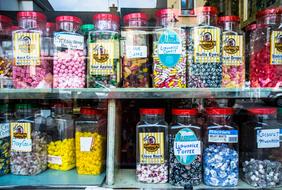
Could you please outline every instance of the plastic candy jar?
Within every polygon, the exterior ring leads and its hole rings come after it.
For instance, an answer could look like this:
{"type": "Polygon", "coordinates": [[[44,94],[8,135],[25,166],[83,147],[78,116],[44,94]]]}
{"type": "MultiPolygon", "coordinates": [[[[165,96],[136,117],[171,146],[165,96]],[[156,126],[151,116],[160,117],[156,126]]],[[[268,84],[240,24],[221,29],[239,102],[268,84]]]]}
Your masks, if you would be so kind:
{"type": "Polygon", "coordinates": [[[189,67],[188,82],[188,87],[207,88],[216,88],[221,87],[222,81],[222,53],[221,46],[222,48],[221,32],[220,28],[216,26],[217,14],[217,7],[200,7],[194,10],[197,16],[198,22],[198,26],[192,28],[190,38],[191,45],[189,47],[189,52],[193,52],[193,57],[192,61],[188,63],[189,67]]]}
{"type": "Polygon", "coordinates": [[[87,43],[89,32],[94,30],[95,28],[93,24],[83,24],[80,28],[80,30],[84,37],[85,44],[87,44],[87,43]]]}
{"type": "Polygon", "coordinates": [[[198,123],[197,118],[198,113],[197,109],[173,109],[172,112],[173,117],[173,121],[170,127],[169,138],[169,183],[173,185],[185,186],[186,185],[195,186],[200,184],[202,180],[202,133],[201,128],[198,123]]]}
{"type": "Polygon", "coordinates": [[[263,188],[271,188],[276,187],[282,185],[282,181],[281,177],[282,173],[282,162],[281,155],[282,149],[281,142],[282,128],[282,124],[277,121],[277,108],[271,108],[263,107],[261,108],[248,108],[248,114],[247,121],[245,121],[240,129],[240,148],[242,171],[242,178],[249,184],[256,187],[263,188]]]}
{"type": "MultiPolygon", "coordinates": [[[[250,75],[249,77],[250,71],[250,63],[252,59],[253,61],[255,57],[254,54],[254,47],[255,41],[256,35],[255,37],[256,32],[257,24],[251,24],[247,26],[245,30],[246,36],[245,34],[246,39],[245,52],[246,63],[245,61],[246,67],[245,66],[246,72],[246,81],[250,82],[250,75]]],[[[250,85],[248,82],[248,86],[250,85]]]]}
{"type": "Polygon", "coordinates": [[[16,104],[16,118],[10,123],[11,137],[11,173],[17,175],[36,175],[46,170],[47,168],[47,148],[46,131],[46,126],[39,127],[34,124],[33,112],[30,104],[16,104]]]}
{"type": "Polygon", "coordinates": [[[122,39],[121,40],[122,71],[123,77],[123,87],[127,88],[128,87],[149,87],[150,77],[150,65],[148,56],[149,54],[149,36],[145,28],[148,24],[148,16],[144,13],[132,13],[124,16],[123,20],[125,26],[121,34],[122,39]]]}
{"type": "Polygon", "coordinates": [[[119,54],[119,16],[112,14],[97,14],[93,16],[93,23],[95,27],[95,31],[91,31],[89,34],[88,47],[88,53],[89,57],[88,62],[88,71],[87,86],[90,88],[114,88],[118,86],[120,82],[121,76],[121,72],[119,54]]]}
{"type": "Polygon", "coordinates": [[[178,14],[175,10],[169,9],[162,9],[156,12],[157,26],[162,28],[154,30],[153,55],[153,88],[186,88],[186,63],[187,59],[186,52],[186,36],[185,30],[179,27],[176,27],[176,18],[178,14]]]}
{"type": "Polygon", "coordinates": [[[83,35],[78,33],[80,26],[82,22],[80,18],[73,16],[57,16],[56,19],[56,28],[57,32],[54,33],[54,46],[55,50],[54,55],[53,69],[54,75],[53,88],[85,88],[85,71],[84,48],[85,48],[83,35]]]}
{"type": "Polygon", "coordinates": [[[99,175],[104,171],[105,167],[105,161],[106,139],[105,131],[106,127],[106,122],[101,121],[106,118],[101,118],[99,111],[91,108],[81,108],[80,112],[81,116],[75,122],[75,126],[76,130],[75,134],[76,148],[76,166],[78,174],[86,174],[99,175]]]}
{"type": "Polygon", "coordinates": [[[206,111],[207,115],[207,119],[206,128],[204,132],[204,143],[205,143],[203,164],[204,174],[203,180],[206,185],[223,187],[228,186],[235,186],[238,184],[239,174],[239,167],[238,160],[239,162],[238,137],[238,131],[236,126],[232,121],[232,116],[235,111],[231,108],[207,108],[206,111]]]}
{"type": "Polygon", "coordinates": [[[137,125],[137,159],[136,157],[137,164],[136,173],[138,181],[146,183],[166,183],[168,180],[168,172],[167,137],[168,125],[165,121],[164,117],[165,109],[153,108],[149,109],[145,108],[140,110],[140,114],[141,116],[140,121],[137,125]]]}
{"type": "Polygon", "coordinates": [[[74,129],[74,122],[72,118],[72,115],[67,112],[68,110],[67,108],[60,104],[56,104],[55,107],[54,111],[55,121],[54,120],[55,124],[53,127],[52,125],[48,127],[48,132],[51,136],[48,137],[52,140],[48,143],[48,167],[52,169],[66,171],[71,169],[75,167],[75,152],[74,129]]]}
{"type": "Polygon", "coordinates": [[[239,30],[239,26],[240,18],[237,16],[224,16],[219,18],[218,22],[223,30],[222,43],[223,41],[222,54],[222,88],[240,88],[244,87],[245,79],[245,44],[244,33],[239,30]]]}

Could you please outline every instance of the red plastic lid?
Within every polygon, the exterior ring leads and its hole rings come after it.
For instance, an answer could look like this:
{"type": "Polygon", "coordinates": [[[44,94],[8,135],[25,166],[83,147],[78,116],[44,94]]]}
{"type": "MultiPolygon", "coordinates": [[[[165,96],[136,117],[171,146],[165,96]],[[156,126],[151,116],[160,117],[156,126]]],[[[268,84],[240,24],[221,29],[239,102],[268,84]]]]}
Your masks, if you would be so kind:
{"type": "Polygon", "coordinates": [[[240,17],[238,16],[223,16],[218,18],[218,22],[240,22],[240,17]]]}
{"type": "Polygon", "coordinates": [[[264,16],[273,14],[277,14],[277,8],[267,8],[269,9],[264,9],[258,12],[257,11],[256,17],[259,18],[264,16]]]}
{"type": "Polygon", "coordinates": [[[99,114],[99,111],[89,107],[82,107],[80,110],[80,114],[87,115],[94,115],[99,114]]]}
{"type": "Polygon", "coordinates": [[[70,22],[74,22],[79,24],[83,24],[82,23],[81,19],[75,16],[57,16],[56,18],[56,22],[64,22],[65,21],[70,22]]]}
{"type": "Polygon", "coordinates": [[[147,22],[148,18],[148,15],[144,13],[132,13],[128,14],[123,17],[123,21],[126,22],[127,22],[131,19],[137,19],[135,18],[146,20],[147,22]]]}
{"type": "Polygon", "coordinates": [[[109,20],[119,23],[120,18],[118,18],[120,17],[114,14],[106,13],[99,13],[101,14],[97,14],[93,16],[93,21],[98,20],[109,20]]]}
{"type": "Polygon", "coordinates": [[[12,25],[12,19],[11,18],[4,15],[0,15],[0,22],[1,22],[11,23],[12,25]]]}
{"type": "Polygon", "coordinates": [[[207,108],[206,111],[208,115],[232,115],[234,113],[234,109],[232,108],[221,108],[209,107],[211,108],[207,108]]]}
{"type": "Polygon", "coordinates": [[[56,27],[55,23],[51,22],[47,22],[46,24],[46,28],[55,28],[56,27]]]}
{"type": "Polygon", "coordinates": [[[246,27],[246,31],[256,30],[255,29],[257,28],[257,24],[251,24],[246,27]]]}
{"type": "Polygon", "coordinates": [[[248,111],[254,114],[259,115],[264,115],[264,114],[268,115],[273,114],[277,114],[277,109],[275,108],[251,108],[247,109],[248,111]]]}
{"type": "Polygon", "coordinates": [[[155,115],[153,114],[161,115],[165,113],[165,109],[161,108],[141,108],[140,110],[140,114],[143,115],[150,114],[155,115]]]}
{"type": "Polygon", "coordinates": [[[218,12],[217,8],[212,6],[205,6],[203,7],[199,7],[195,9],[194,8],[194,12],[197,16],[198,15],[204,12],[205,13],[210,13],[212,15],[216,15],[218,12]]]}
{"type": "Polygon", "coordinates": [[[197,115],[198,114],[198,110],[196,109],[172,109],[172,115],[197,115]]]}
{"type": "Polygon", "coordinates": [[[23,17],[31,17],[35,19],[38,19],[44,21],[46,20],[46,16],[42,13],[41,12],[29,11],[21,11],[23,12],[18,12],[17,14],[17,18],[18,20],[23,17]]]}
{"type": "Polygon", "coordinates": [[[155,14],[156,17],[162,17],[164,15],[171,15],[178,16],[180,14],[179,10],[173,9],[161,9],[155,12],[155,14]]]}

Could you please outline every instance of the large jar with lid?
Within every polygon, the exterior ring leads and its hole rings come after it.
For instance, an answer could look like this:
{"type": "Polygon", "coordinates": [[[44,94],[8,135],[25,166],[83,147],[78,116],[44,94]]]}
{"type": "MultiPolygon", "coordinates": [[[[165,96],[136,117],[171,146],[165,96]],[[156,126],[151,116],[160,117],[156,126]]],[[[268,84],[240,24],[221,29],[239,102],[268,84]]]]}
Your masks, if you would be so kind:
{"type": "Polygon", "coordinates": [[[217,25],[217,14],[218,12],[216,7],[200,7],[194,10],[197,17],[198,22],[198,26],[192,28],[190,37],[190,41],[189,52],[192,52],[193,56],[192,60],[188,63],[189,67],[188,83],[188,87],[205,88],[217,88],[221,87],[222,81],[222,39],[221,41],[222,35],[220,28],[217,25]]]}
{"type": "Polygon", "coordinates": [[[86,79],[84,48],[85,48],[84,39],[83,35],[79,34],[79,30],[82,23],[81,19],[77,17],[73,16],[57,16],[56,19],[56,31],[58,31],[54,33],[54,54],[53,71],[54,75],[53,80],[53,88],[85,88],[85,77],[86,79]]]}
{"type": "Polygon", "coordinates": [[[106,13],[104,14],[97,14],[93,16],[93,23],[95,27],[95,31],[91,31],[89,34],[88,47],[88,55],[89,55],[87,67],[88,72],[87,79],[87,86],[90,88],[113,88],[118,87],[121,77],[121,72],[119,54],[119,16],[114,14],[106,13]]]}
{"type": "Polygon", "coordinates": [[[222,88],[240,88],[244,87],[245,79],[245,42],[244,33],[239,29],[240,17],[236,16],[224,16],[219,18],[218,22],[220,26],[223,30],[222,41],[222,88]]]}
{"type": "Polygon", "coordinates": [[[201,127],[198,122],[198,109],[173,109],[172,112],[173,120],[169,130],[169,183],[173,185],[184,186],[188,185],[193,186],[199,185],[202,180],[202,134],[201,127]]]}
{"type": "Polygon", "coordinates": [[[207,117],[207,121],[205,125],[204,134],[204,143],[205,143],[203,155],[204,156],[203,163],[203,167],[204,171],[203,176],[204,183],[209,186],[226,187],[236,186],[238,184],[239,176],[239,165],[238,134],[238,130],[236,126],[232,121],[232,116],[234,112],[233,108],[211,108],[206,108],[207,117]]]}
{"type": "Polygon", "coordinates": [[[177,19],[179,12],[173,9],[161,9],[155,13],[156,18],[157,22],[156,27],[158,28],[154,31],[153,50],[153,88],[186,88],[186,63],[187,59],[186,52],[186,34],[184,29],[177,25],[177,19]]]}
{"type": "Polygon", "coordinates": [[[11,173],[15,175],[36,175],[46,170],[47,168],[47,149],[46,130],[46,126],[35,125],[34,120],[34,113],[30,104],[16,104],[16,114],[15,118],[10,122],[11,140],[11,173]]]}
{"type": "Polygon", "coordinates": [[[11,35],[10,30],[11,32],[12,19],[6,16],[2,15],[0,15],[0,88],[11,88],[12,86],[12,58],[13,60],[12,53],[12,44],[11,35]]]}
{"type": "Polygon", "coordinates": [[[282,149],[281,142],[282,128],[282,124],[277,121],[277,109],[275,108],[264,107],[260,108],[256,107],[257,108],[249,108],[247,114],[248,112],[248,117],[247,121],[245,121],[240,129],[240,147],[242,171],[242,178],[249,184],[256,187],[263,188],[271,188],[279,186],[282,186],[282,178],[281,180],[282,172],[282,161],[281,157],[282,149]]]}
{"type": "Polygon", "coordinates": [[[168,164],[167,143],[168,125],[165,120],[164,115],[166,110],[159,108],[152,108],[148,109],[144,108],[140,110],[140,121],[137,125],[136,134],[137,143],[136,150],[137,148],[136,160],[137,164],[136,169],[137,180],[141,182],[148,183],[166,183],[168,180],[168,164]]]}
{"type": "Polygon", "coordinates": [[[17,15],[18,24],[21,29],[17,30],[12,33],[13,39],[13,55],[14,59],[13,68],[13,83],[15,88],[50,88],[52,83],[52,65],[48,62],[44,61],[43,57],[42,44],[43,33],[46,23],[46,18],[44,14],[39,12],[27,11],[22,12],[18,12],[17,15]]]}
{"type": "Polygon", "coordinates": [[[121,47],[122,65],[123,87],[127,88],[128,87],[149,87],[150,83],[150,74],[149,51],[149,35],[146,29],[148,22],[148,16],[144,13],[132,13],[124,16],[123,19],[125,27],[121,33],[121,47]]]}

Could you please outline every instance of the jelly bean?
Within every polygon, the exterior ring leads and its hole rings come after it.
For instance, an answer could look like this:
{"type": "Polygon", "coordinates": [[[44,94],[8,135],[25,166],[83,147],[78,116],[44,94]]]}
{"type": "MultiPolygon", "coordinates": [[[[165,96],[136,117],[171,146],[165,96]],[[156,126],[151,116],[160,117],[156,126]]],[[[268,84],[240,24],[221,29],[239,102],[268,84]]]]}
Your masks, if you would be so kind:
{"type": "Polygon", "coordinates": [[[168,180],[168,168],[167,164],[137,164],[136,173],[138,181],[148,183],[166,183],[168,180]]]}
{"type": "Polygon", "coordinates": [[[5,138],[0,139],[0,162],[1,160],[0,165],[0,176],[7,174],[10,172],[10,139],[9,137],[5,137],[5,138]]]}

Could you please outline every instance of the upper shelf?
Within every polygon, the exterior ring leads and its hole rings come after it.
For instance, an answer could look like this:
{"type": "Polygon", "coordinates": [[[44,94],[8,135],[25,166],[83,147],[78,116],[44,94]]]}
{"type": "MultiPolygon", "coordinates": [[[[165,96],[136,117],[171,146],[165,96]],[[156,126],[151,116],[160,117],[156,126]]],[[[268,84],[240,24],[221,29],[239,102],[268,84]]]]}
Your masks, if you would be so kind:
{"type": "Polygon", "coordinates": [[[183,89],[179,88],[171,89],[145,88],[125,88],[105,89],[85,88],[83,89],[0,89],[0,99],[74,99],[72,98],[81,99],[169,99],[192,98],[272,98],[274,99],[278,97],[282,96],[282,88],[278,89],[270,88],[259,88],[255,89],[253,88],[233,89],[215,88],[189,88],[183,89]]]}

